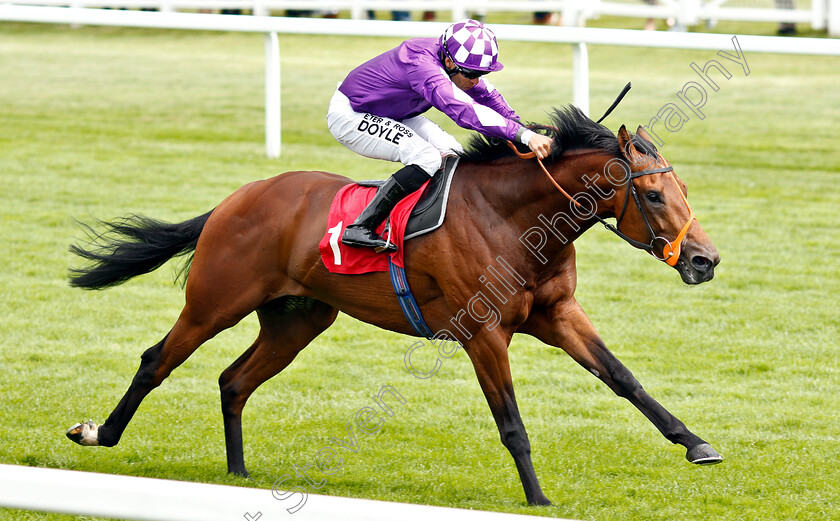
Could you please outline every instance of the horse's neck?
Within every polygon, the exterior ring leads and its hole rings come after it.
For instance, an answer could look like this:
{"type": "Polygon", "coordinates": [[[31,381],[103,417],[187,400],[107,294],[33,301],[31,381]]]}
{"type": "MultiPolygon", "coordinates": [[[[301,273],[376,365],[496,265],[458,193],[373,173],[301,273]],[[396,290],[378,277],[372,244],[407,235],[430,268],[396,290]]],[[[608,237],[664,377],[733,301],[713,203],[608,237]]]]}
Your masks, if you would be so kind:
{"type": "Polygon", "coordinates": [[[514,240],[533,250],[534,258],[542,265],[555,261],[564,255],[570,244],[597,221],[585,216],[593,200],[599,215],[612,213],[612,201],[603,199],[604,194],[609,192],[609,186],[600,171],[609,158],[599,151],[575,151],[566,154],[560,162],[549,167],[553,177],[564,190],[585,208],[578,207],[557,189],[546,176],[535,159],[506,159],[484,164],[472,164],[465,169],[466,191],[479,220],[482,212],[489,212],[505,223],[504,240],[514,240]]]}

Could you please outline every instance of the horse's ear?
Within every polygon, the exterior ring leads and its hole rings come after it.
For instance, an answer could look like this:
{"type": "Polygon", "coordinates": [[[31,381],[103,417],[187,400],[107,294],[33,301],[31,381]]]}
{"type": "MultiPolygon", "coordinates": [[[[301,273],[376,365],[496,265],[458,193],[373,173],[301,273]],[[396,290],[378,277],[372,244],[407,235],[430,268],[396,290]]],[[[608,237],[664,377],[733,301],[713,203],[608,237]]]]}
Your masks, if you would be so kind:
{"type": "Polygon", "coordinates": [[[622,125],[618,132],[618,140],[623,154],[628,161],[632,163],[636,162],[636,158],[641,155],[637,150],[633,144],[629,133],[627,130],[625,125],[622,125]]]}
{"type": "Polygon", "coordinates": [[[648,133],[646,132],[642,126],[639,126],[636,133],[638,136],[647,141],[652,143],[652,140],[648,133]]]}

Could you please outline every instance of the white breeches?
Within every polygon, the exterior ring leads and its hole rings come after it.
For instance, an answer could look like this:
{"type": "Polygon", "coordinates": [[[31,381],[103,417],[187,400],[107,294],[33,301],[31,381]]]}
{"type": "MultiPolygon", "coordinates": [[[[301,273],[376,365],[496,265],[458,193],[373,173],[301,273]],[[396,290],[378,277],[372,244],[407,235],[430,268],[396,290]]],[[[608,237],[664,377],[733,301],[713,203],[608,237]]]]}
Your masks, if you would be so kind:
{"type": "Polygon", "coordinates": [[[327,118],[329,130],[336,139],[347,148],[366,157],[397,162],[407,165],[416,165],[432,176],[441,166],[443,157],[464,150],[456,139],[430,120],[422,116],[416,116],[399,122],[389,118],[366,113],[355,112],[344,94],[337,90],[330,102],[327,118]]]}

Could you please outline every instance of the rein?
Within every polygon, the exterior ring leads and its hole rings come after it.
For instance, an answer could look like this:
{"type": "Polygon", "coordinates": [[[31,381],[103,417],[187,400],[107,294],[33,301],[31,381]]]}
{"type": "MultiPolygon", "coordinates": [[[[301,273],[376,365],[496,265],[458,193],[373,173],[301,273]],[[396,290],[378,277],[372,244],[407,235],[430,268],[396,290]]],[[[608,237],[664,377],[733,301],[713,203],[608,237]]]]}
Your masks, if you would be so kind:
{"type": "MultiPolygon", "coordinates": [[[[590,214],[601,223],[607,229],[633,246],[645,250],[656,258],[665,262],[670,266],[675,266],[679,258],[682,242],[691,224],[697,220],[694,213],[674,176],[669,176],[676,185],[679,192],[689,211],[689,218],[675,239],[670,241],[663,237],[656,235],[650,224],[632,181],[635,178],[658,173],[670,173],[674,171],[671,165],[660,168],[651,168],[629,174],[627,180],[627,186],[624,206],[614,226],[593,212],[590,214]],[[651,238],[649,244],[638,241],[621,232],[618,228],[628,206],[630,192],[632,194],[651,238]],[[662,256],[658,256],[654,245],[659,240],[663,241],[662,256]]],[[[583,206],[566,192],[553,177],[533,151],[526,153],[520,152],[512,142],[508,141],[508,145],[520,159],[536,159],[541,169],[549,180],[567,199],[578,207],[589,213],[583,206]]]]}

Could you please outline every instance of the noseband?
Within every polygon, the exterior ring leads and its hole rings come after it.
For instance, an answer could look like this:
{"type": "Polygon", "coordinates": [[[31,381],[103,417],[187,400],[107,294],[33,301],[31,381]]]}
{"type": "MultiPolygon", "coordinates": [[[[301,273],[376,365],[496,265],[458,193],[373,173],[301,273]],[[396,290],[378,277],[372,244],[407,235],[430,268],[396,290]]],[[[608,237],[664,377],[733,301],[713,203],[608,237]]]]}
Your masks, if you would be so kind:
{"type": "MultiPolygon", "coordinates": [[[[672,267],[676,265],[680,255],[681,245],[689,228],[697,219],[676,179],[672,173],[673,167],[667,166],[659,168],[650,168],[636,172],[630,172],[627,176],[627,183],[623,208],[614,226],[591,211],[592,216],[596,218],[604,227],[635,247],[645,250],[656,258],[665,262],[672,267]],[[653,230],[647,217],[636,189],[632,181],[636,178],[658,173],[670,173],[669,177],[675,184],[689,212],[689,217],[676,238],[672,241],[656,234],[653,230]],[[631,193],[651,238],[649,243],[638,241],[621,232],[618,227],[625,214],[628,206],[631,193]],[[656,246],[657,242],[664,244],[660,250],[656,246]],[[661,256],[656,253],[661,250],[661,256]]],[[[573,198],[562,188],[548,171],[541,160],[534,152],[520,153],[512,143],[507,142],[519,158],[527,159],[536,158],[542,170],[554,186],[568,199],[579,208],[589,213],[580,203],[573,198]]]]}

